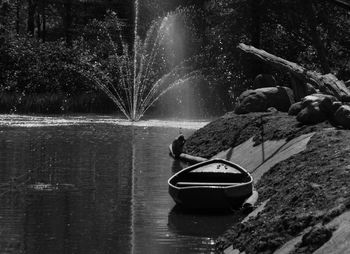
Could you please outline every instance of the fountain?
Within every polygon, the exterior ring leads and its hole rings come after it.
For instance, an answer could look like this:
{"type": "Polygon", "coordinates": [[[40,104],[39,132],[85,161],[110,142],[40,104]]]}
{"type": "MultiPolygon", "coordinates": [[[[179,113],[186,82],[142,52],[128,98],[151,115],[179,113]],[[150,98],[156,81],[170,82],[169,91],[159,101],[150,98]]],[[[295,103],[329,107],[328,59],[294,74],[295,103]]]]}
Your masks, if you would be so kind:
{"type": "MultiPolygon", "coordinates": [[[[177,18],[189,15],[190,9],[179,9],[173,12],[167,14],[164,18],[153,21],[147,32],[144,41],[138,36],[139,20],[139,1],[135,0],[134,43],[132,52],[120,33],[119,35],[120,43],[115,43],[110,35],[108,35],[112,47],[114,51],[114,59],[116,64],[115,73],[117,80],[106,79],[102,80],[95,76],[90,78],[115,104],[124,115],[131,121],[138,121],[151,106],[165,93],[170,89],[194,78],[200,76],[200,71],[192,69],[190,64],[195,57],[187,58],[172,66],[169,62],[169,51],[173,50],[168,48],[167,42],[172,36],[173,26],[177,18]]],[[[94,66],[95,71],[98,66],[94,66]]],[[[175,52],[171,52],[173,56],[175,52]]]]}

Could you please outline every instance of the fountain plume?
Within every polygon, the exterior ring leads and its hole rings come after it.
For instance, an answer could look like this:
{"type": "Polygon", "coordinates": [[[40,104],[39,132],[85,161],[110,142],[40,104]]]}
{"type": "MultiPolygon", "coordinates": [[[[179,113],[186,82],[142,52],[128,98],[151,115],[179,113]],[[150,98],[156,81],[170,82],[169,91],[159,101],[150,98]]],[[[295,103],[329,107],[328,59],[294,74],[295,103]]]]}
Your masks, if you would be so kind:
{"type": "Polygon", "coordinates": [[[201,72],[192,68],[195,57],[190,57],[177,63],[174,67],[168,63],[169,53],[166,47],[169,36],[169,29],[173,24],[176,19],[190,17],[190,13],[194,9],[177,9],[176,11],[169,13],[163,18],[153,21],[146,33],[144,40],[139,37],[138,32],[139,0],[135,0],[135,7],[134,43],[132,51],[123,38],[121,31],[117,31],[119,34],[119,42],[115,42],[107,29],[105,31],[113,52],[109,59],[113,66],[113,73],[109,73],[102,69],[98,63],[90,64],[94,71],[85,71],[80,73],[90,80],[109,97],[126,117],[132,121],[138,121],[151,106],[165,93],[170,89],[174,87],[201,75],[201,72]]]}

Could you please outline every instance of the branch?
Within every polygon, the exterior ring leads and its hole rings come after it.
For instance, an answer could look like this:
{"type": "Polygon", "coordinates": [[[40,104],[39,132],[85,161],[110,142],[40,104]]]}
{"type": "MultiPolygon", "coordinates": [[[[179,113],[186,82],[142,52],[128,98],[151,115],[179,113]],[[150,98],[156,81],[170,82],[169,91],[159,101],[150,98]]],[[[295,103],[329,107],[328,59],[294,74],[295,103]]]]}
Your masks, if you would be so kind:
{"type": "Polygon", "coordinates": [[[267,63],[276,68],[290,73],[296,78],[301,81],[303,81],[299,83],[304,84],[309,83],[315,88],[326,94],[332,95],[340,99],[344,96],[350,96],[350,92],[345,85],[343,81],[337,79],[333,74],[329,74],[323,75],[317,72],[308,70],[301,66],[293,62],[284,59],[269,53],[263,50],[258,49],[252,46],[246,45],[241,42],[238,46],[238,49],[259,59],[266,63],[267,63]]]}

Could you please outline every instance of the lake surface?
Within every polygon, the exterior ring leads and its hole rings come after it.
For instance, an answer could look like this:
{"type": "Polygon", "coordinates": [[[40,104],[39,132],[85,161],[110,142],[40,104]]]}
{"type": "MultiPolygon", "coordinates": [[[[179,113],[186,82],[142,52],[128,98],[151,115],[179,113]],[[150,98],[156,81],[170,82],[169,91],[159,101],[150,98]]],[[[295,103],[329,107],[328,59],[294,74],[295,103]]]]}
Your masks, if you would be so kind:
{"type": "MultiPolygon", "coordinates": [[[[214,249],[215,238],[221,234],[235,222],[236,216],[232,214],[212,215],[186,213],[174,207],[174,203],[168,193],[167,179],[183,166],[168,157],[168,145],[179,132],[175,123],[165,123],[160,121],[140,123],[135,126],[115,124],[116,121],[79,117],[67,122],[67,118],[48,118],[2,116],[0,121],[0,253],[77,253],[82,254],[105,253],[211,253],[214,249]]],[[[188,137],[193,131],[190,123],[182,123],[182,132],[188,137]]],[[[193,123],[193,128],[198,128],[201,124],[193,123]]]]}

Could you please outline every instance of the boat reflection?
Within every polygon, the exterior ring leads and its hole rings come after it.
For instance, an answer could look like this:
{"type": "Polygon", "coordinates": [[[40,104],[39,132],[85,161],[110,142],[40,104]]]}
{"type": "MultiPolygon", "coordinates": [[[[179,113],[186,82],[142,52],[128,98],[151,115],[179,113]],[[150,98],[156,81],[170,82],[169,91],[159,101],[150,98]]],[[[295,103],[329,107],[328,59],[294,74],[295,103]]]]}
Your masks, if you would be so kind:
{"type": "Polygon", "coordinates": [[[176,205],[170,212],[168,216],[168,226],[170,231],[174,233],[189,236],[198,236],[202,237],[215,238],[219,236],[232,226],[234,223],[239,221],[244,218],[244,214],[239,211],[232,211],[226,210],[219,212],[218,211],[214,212],[206,210],[188,210],[176,205]]]}

